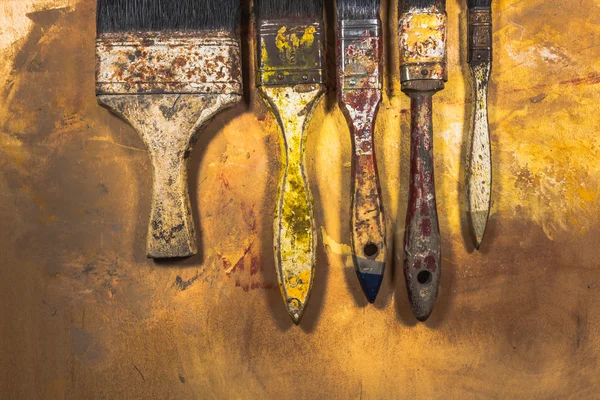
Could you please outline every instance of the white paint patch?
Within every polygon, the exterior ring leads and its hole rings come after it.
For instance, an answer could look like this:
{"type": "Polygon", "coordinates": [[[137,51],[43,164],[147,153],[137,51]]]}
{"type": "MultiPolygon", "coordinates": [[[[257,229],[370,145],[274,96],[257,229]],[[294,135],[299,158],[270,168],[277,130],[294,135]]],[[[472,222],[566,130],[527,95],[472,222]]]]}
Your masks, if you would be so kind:
{"type": "Polygon", "coordinates": [[[520,49],[512,45],[507,45],[505,48],[507,53],[517,65],[534,68],[541,63],[561,63],[567,61],[567,57],[563,54],[554,46],[546,47],[537,47],[531,46],[524,49],[520,49]]]}
{"type": "Polygon", "coordinates": [[[535,67],[536,63],[536,47],[529,47],[525,49],[520,49],[512,45],[508,44],[504,47],[506,52],[517,65],[529,67],[535,67]]]}

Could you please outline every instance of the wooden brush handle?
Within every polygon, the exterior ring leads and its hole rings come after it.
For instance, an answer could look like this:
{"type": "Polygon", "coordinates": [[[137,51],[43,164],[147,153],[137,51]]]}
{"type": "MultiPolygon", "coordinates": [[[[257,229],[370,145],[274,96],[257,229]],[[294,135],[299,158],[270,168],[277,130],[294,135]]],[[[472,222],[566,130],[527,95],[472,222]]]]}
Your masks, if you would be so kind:
{"type": "Polygon", "coordinates": [[[187,167],[189,156],[196,141],[198,130],[218,112],[235,104],[242,98],[238,95],[156,94],[158,95],[103,95],[98,97],[101,103],[128,121],[138,132],[148,150],[153,170],[153,186],[150,219],[147,236],[147,256],[151,258],[173,258],[190,256],[197,253],[197,247],[187,185],[187,167]]]}
{"type": "Polygon", "coordinates": [[[197,248],[187,184],[188,155],[192,149],[182,143],[180,147],[160,148],[149,150],[153,173],[153,182],[150,221],[147,234],[147,257],[154,258],[188,257],[197,253],[197,248]]]}
{"type": "Polygon", "coordinates": [[[278,279],[282,295],[289,314],[297,325],[301,318],[312,289],[315,262],[316,230],[313,215],[312,198],[306,175],[304,164],[304,154],[306,138],[305,127],[311,116],[314,106],[323,93],[323,87],[319,85],[298,85],[293,87],[288,86],[274,87],[261,87],[261,93],[278,119],[283,136],[282,145],[282,155],[283,159],[274,224],[274,244],[278,279]]]}
{"type": "Polygon", "coordinates": [[[354,145],[352,176],[353,183],[351,228],[352,234],[352,247],[355,265],[363,289],[369,301],[374,302],[380,287],[384,271],[386,255],[385,228],[382,200],[373,142],[374,122],[381,99],[381,91],[375,89],[351,90],[344,91],[341,96],[344,112],[349,122],[354,145]]]}
{"type": "Polygon", "coordinates": [[[473,117],[471,132],[467,156],[466,175],[467,215],[469,220],[472,238],[475,248],[479,249],[485,233],[491,205],[492,172],[490,134],[489,129],[487,95],[491,66],[491,62],[473,63],[470,68],[474,78],[473,117]]]}
{"type": "Polygon", "coordinates": [[[382,99],[383,73],[383,43],[381,21],[377,18],[372,19],[338,19],[337,44],[338,72],[338,92],[341,108],[350,126],[350,130],[353,141],[352,196],[351,226],[352,238],[352,250],[355,268],[361,285],[368,300],[373,304],[378,293],[384,273],[386,256],[385,227],[379,180],[374,151],[374,130],[376,116],[382,99]]]}
{"type": "Polygon", "coordinates": [[[468,18],[468,60],[474,82],[474,94],[473,99],[474,107],[466,169],[467,197],[467,214],[474,246],[479,250],[486,230],[491,203],[492,171],[490,137],[488,117],[488,106],[487,102],[489,81],[492,65],[492,16],[490,7],[476,7],[469,9],[468,18]]]}
{"type": "Polygon", "coordinates": [[[411,99],[411,158],[409,200],[406,220],[404,256],[404,272],[409,298],[413,312],[418,320],[423,321],[427,319],[432,311],[437,297],[441,270],[441,241],[437,215],[434,179],[433,149],[432,98],[433,92],[417,92],[408,93],[411,99]]]}

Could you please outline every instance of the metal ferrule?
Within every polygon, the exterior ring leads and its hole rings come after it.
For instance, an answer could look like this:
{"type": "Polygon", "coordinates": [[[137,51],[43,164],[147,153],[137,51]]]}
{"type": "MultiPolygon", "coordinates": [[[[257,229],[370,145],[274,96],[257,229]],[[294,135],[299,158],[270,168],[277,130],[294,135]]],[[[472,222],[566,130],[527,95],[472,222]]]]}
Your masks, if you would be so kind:
{"type": "Polygon", "coordinates": [[[418,80],[431,80],[448,81],[446,42],[447,34],[447,16],[445,12],[439,12],[429,9],[412,9],[400,16],[399,25],[399,32],[401,79],[402,83],[418,80]]]}
{"type": "Polygon", "coordinates": [[[294,86],[300,84],[319,84],[324,83],[324,72],[323,68],[324,62],[322,41],[324,29],[322,23],[312,21],[284,20],[265,20],[258,23],[258,60],[257,85],[282,86],[294,86]]]}
{"type": "Polygon", "coordinates": [[[491,8],[487,7],[476,7],[468,10],[468,63],[491,62],[492,58],[492,19],[491,8]]]}
{"type": "Polygon", "coordinates": [[[99,35],[96,44],[96,91],[98,95],[123,94],[242,94],[241,48],[239,39],[228,32],[217,31],[213,32],[146,32],[106,33],[99,35]]]}
{"type": "Polygon", "coordinates": [[[362,89],[382,89],[382,50],[381,21],[377,18],[367,20],[341,20],[338,24],[339,33],[338,37],[339,59],[339,69],[338,73],[339,85],[342,91],[362,89]]]}

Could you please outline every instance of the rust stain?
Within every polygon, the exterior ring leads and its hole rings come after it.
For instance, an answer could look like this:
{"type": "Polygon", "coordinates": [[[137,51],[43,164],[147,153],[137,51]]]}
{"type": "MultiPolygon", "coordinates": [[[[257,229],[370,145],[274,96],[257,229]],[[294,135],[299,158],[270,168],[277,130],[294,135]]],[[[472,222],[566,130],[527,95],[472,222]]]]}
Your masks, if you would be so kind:
{"type": "MultiPolygon", "coordinates": [[[[187,171],[190,154],[198,136],[199,131],[214,115],[240,102],[242,93],[241,70],[232,67],[232,60],[241,56],[240,40],[227,32],[215,31],[211,32],[125,33],[103,33],[96,39],[96,91],[99,102],[127,121],[138,131],[150,155],[153,168],[153,197],[147,239],[147,256],[153,258],[165,258],[186,257],[196,254],[197,248],[187,184],[187,171]]],[[[230,189],[226,180],[221,176],[224,187],[230,189]]]]}
{"type": "Polygon", "coordinates": [[[425,79],[432,79],[447,80],[448,72],[446,62],[447,53],[446,48],[447,26],[447,14],[435,11],[416,9],[411,9],[410,11],[400,16],[399,34],[401,81],[425,79]]]}

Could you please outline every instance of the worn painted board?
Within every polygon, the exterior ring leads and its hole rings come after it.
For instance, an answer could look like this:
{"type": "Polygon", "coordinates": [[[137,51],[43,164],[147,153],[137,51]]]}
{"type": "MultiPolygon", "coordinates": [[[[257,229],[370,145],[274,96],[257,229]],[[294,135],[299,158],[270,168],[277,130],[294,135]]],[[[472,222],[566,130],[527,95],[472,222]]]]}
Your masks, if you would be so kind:
{"type": "MultiPolygon", "coordinates": [[[[493,166],[492,212],[481,253],[472,252],[465,215],[464,158],[472,104],[469,71],[465,62],[466,14],[464,2],[449,1],[449,83],[436,97],[434,150],[444,269],[437,306],[427,324],[417,324],[408,307],[400,265],[388,270],[376,303],[369,307],[355,277],[350,252],[350,140],[347,124],[332,95],[320,102],[308,131],[307,158],[319,236],[313,293],[301,326],[294,327],[281,301],[274,268],[272,221],[279,169],[279,130],[254,90],[248,92],[249,107],[242,105],[217,117],[201,135],[190,165],[190,185],[200,254],[190,260],[158,264],[145,259],[145,232],[150,203],[151,165],[135,130],[97,104],[94,94],[94,1],[0,1],[0,8],[0,136],[0,392],[12,399],[181,398],[418,398],[595,398],[600,380],[600,271],[598,265],[600,182],[600,68],[600,1],[583,0],[575,5],[558,0],[500,1],[494,3],[494,68],[489,94],[493,166]]],[[[391,238],[395,237],[395,256],[401,258],[409,163],[409,100],[400,91],[397,70],[397,42],[386,45],[388,79],[376,131],[376,151],[391,238]]],[[[396,38],[396,27],[389,22],[386,37],[396,38]]],[[[250,42],[244,54],[252,58],[250,42]]]]}

